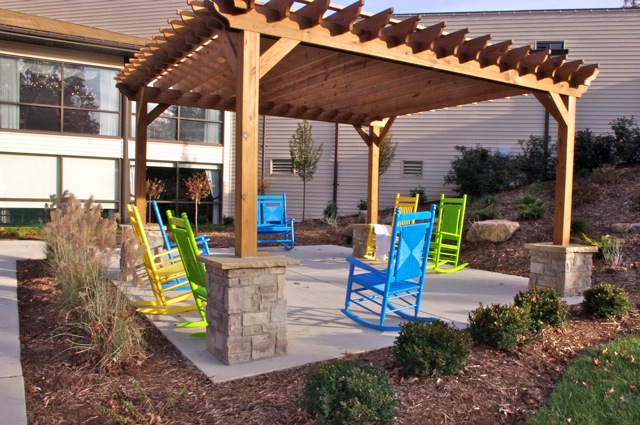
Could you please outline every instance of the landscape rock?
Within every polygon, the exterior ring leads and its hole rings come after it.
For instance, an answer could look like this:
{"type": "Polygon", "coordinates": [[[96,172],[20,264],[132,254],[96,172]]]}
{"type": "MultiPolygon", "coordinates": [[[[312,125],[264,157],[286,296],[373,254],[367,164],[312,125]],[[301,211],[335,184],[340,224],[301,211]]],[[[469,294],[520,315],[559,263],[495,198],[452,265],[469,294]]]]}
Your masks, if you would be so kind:
{"type": "Polygon", "coordinates": [[[507,220],[487,220],[483,221],[478,221],[472,224],[466,235],[466,240],[472,242],[488,241],[493,242],[502,242],[511,238],[512,236],[520,227],[519,223],[507,220]]]}
{"type": "Polygon", "coordinates": [[[634,234],[640,233],[640,223],[615,223],[611,225],[611,227],[612,231],[616,233],[636,233],[634,234]]]}

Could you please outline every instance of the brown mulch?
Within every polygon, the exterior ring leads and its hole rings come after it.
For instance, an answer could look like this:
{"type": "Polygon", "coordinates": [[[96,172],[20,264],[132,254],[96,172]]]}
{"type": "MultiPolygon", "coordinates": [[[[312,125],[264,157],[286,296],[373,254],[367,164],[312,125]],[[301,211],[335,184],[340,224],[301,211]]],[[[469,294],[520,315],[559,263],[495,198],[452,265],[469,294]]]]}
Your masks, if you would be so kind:
{"type": "MultiPolygon", "coordinates": [[[[298,405],[306,376],[318,366],[314,364],[225,383],[212,383],[171,345],[154,326],[146,322],[149,356],[142,364],[134,364],[103,374],[95,372],[85,354],[75,352],[62,332],[64,320],[55,280],[48,276],[45,261],[28,260],[18,263],[18,291],[23,365],[29,424],[104,424],[116,422],[98,411],[98,405],[124,414],[124,401],[132,401],[142,415],[137,423],[161,424],[302,424],[313,423],[298,405]],[[149,404],[131,382],[137,380],[150,400],[149,404]],[[167,406],[167,402],[180,393],[180,397],[174,405],[167,406]]],[[[587,348],[640,330],[640,316],[637,311],[640,301],[640,235],[615,235],[624,238],[623,264],[615,267],[606,265],[600,257],[594,260],[593,283],[610,282],[624,287],[630,294],[636,309],[628,318],[620,321],[598,321],[584,317],[577,306],[572,307],[569,320],[563,329],[546,329],[538,339],[509,354],[480,346],[474,348],[465,368],[456,375],[439,378],[430,377],[402,379],[394,365],[390,348],[347,356],[380,366],[389,372],[399,401],[397,424],[518,424],[543,404],[568,363],[587,348]]],[[[625,168],[613,182],[601,182],[602,176],[591,176],[576,183],[577,201],[573,214],[589,223],[587,234],[594,238],[607,233],[614,216],[616,222],[637,222],[639,214],[635,196],[640,180],[640,167],[625,168]],[[580,191],[586,191],[588,196],[580,197],[580,191]]],[[[538,221],[521,223],[521,229],[506,243],[464,243],[462,260],[470,262],[471,267],[524,276],[528,273],[528,254],[523,247],[524,243],[549,240],[551,233],[551,218],[538,221]]],[[[296,223],[296,244],[350,244],[350,230],[346,222],[337,229],[319,221],[296,223]]],[[[503,218],[514,218],[514,205],[518,192],[501,195],[503,218]]],[[[213,246],[230,246],[233,242],[233,231],[213,233],[213,246]]],[[[475,206],[470,203],[467,216],[472,219],[475,206]]],[[[548,195],[553,192],[553,186],[544,189],[548,195]]]]}

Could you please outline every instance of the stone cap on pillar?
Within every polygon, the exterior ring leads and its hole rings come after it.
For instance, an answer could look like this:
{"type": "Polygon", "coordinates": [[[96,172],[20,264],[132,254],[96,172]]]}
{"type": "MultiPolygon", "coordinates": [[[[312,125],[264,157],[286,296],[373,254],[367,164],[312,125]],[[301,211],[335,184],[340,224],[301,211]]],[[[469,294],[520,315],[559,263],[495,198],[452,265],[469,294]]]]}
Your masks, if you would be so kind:
{"type": "Polygon", "coordinates": [[[593,253],[598,252],[598,247],[590,245],[575,244],[559,245],[555,245],[551,242],[544,242],[540,243],[526,243],[524,246],[526,250],[533,251],[555,253],[593,253]]]}
{"type": "Polygon", "coordinates": [[[204,263],[206,267],[211,267],[222,270],[247,269],[251,269],[281,267],[296,265],[300,264],[300,260],[295,259],[271,253],[260,253],[255,257],[242,257],[218,255],[198,256],[198,260],[204,263]]]}

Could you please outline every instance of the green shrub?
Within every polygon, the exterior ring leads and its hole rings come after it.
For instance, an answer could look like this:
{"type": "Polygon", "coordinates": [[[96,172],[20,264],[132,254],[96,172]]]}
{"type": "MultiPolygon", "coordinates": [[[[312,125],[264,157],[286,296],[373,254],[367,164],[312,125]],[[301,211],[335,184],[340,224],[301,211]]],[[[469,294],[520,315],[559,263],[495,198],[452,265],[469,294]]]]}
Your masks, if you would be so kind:
{"type": "Polygon", "coordinates": [[[230,226],[234,224],[234,217],[232,216],[223,216],[222,223],[226,226],[230,226]]]}
{"type": "Polygon", "coordinates": [[[587,231],[588,227],[588,223],[585,219],[576,218],[571,220],[571,233],[574,234],[581,234],[587,231]]]}
{"type": "Polygon", "coordinates": [[[486,220],[491,220],[496,218],[499,214],[497,208],[494,206],[489,206],[476,211],[475,211],[474,215],[476,219],[477,220],[481,221],[486,220]]]}
{"type": "Polygon", "coordinates": [[[579,175],[590,172],[605,165],[610,165],[615,163],[614,154],[614,139],[610,136],[596,136],[588,129],[576,132],[574,163],[575,172],[579,175]]]}
{"type": "Polygon", "coordinates": [[[622,264],[622,252],[623,240],[609,235],[600,236],[600,239],[592,239],[583,233],[582,235],[583,239],[587,244],[598,247],[598,255],[603,259],[605,263],[615,266],[622,264]]]}
{"type": "Polygon", "coordinates": [[[500,199],[496,196],[491,194],[487,194],[480,198],[479,203],[481,206],[486,207],[496,206],[501,204],[501,203],[500,199]]]}
{"type": "Polygon", "coordinates": [[[454,185],[457,192],[466,194],[470,196],[480,196],[499,192],[511,188],[517,180],[518,171],[511,157],[498,152],[493,153],[479,145],[474,148],[462,146],[454,147],[462,155],[451,162],[451,169],[444,179],[445,184],[454,185]]]}
{"type": "Polygon", "coordinates": [[[416,197],[414,196],[419,195],[418,205],[426,205],[428,200],[427,197],[426,190],[423,186],[419,186],[410,190],[410,196],[412,197],[416,197]]]}
{"type": "Polygon", "coordinates": [[[562,300],[558,292],[552,288],[534,288],[527,291],[522,291],[517,293],[514,299],[514,305],[518,307],[529,309],[530,325],[529,329],[536,332],[545,326],[561,327],[565,322],[568,312],[568,306],[566,302],[562,300]]]}
{"type": "Polygon", "coordinates": [[[338,208],[336,203],[334,202],[328,202],[323,212],[323,217],[326,219],[336,219],[338,216],[338,208]]]}
{"type": "Polygon", "coordinates": [[[368,205],[366,200],[362,199],[361,198],[357,205],[358,210],[362,211],[366,211],[368,209],[368,205]]]}
{"type": "Polygon", "coordinates": [[[519,218],[522,220],[534,220],[541,219],[546,212],[547,206],[543,199],[529,193],[524,192],[517,199],[519,211],[519,218]]]}
{"type": "Polygon", "coordinates": [[[618,163],[627,164],[632,164],[640,162],[640,130],[633,116],[629,118],[624,117],[611,121],[611,127],[614,133],[614,146],[616,158],[618,163]]]}
{"type": "Polygon", "coordinates": [[[389,381],[389,377],[385,372],[374,366],[361,364],[350,360],[344,360],[333,363],[324,364],[308,377],[304,387],[301,403],[304,410],[320,424],[346,425],[351,424],[364,424],[374,421],[380,424],[390,424],[394,422],[396,410],[395,391],[389,381]]]}
{"type": "Polygon", "coordinates": [[[584,299],[581,305],[584,311],[590,315],[606,318],[621,318],[627,315],[630,309],[631,303],[629,296],[622,288],[612,284],[603,283],[588,289],[583,293],[584,299]]]}
{"type": "Polygon", "coordinates": [[[402,325],[400,332],[394,343],[394,355],[395,361],[403,376],[436,376],[453,374],[460,370],[465,363],[470,353],[472,342],[467,332],[450,327],[442,321],[436,320],[432,322],[419,321],[406,323],[402,325]]]}
{"type": "Polygon", "coordinates": [[[476,343],[485,344],[498,349],[507,351],[515,349],[519,343],[526,338],[527,331],[529,327],[529,309],[510,305],[502,305],[496,304],[486,307],[481,304],[478,308],[469,314],[469,331],[471,336],[476,343]]]}
{"type": "Polygon", "coordinates": [[[520,175],[521,184],[529,184],[535,182],[553,180],[555,177],[556,164],[557,162],[554,154],[555,150],[555,144],[551,143],[548,138],[533,135],[527,140],[519,140],[518,142],[522,148],[522,153],[516,156],[514,160],[520,175]]]}

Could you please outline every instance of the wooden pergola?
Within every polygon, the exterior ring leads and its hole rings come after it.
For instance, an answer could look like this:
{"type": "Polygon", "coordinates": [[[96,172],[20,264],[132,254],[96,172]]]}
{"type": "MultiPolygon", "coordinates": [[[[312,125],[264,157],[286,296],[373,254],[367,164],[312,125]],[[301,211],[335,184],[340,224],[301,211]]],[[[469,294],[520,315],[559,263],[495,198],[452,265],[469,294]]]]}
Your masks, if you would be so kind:
{"type": "Polygon", "coordinates": [[[598,73],[598,65],[584,65],[581,60],[569,61],[563,56],[550,56],[548,51],[532,51],[530,46],[512,47],[512,40],[490,44],[490,35],[467,39],[468,29],[447,33],[443,22],[426,27],[418,27],[418,15],[399,21],[391,19],[393,8],[372,15],[360,12],[365,0],[343,7],[330,5],[329,0],[273,0],[263,3],[252,0],[188,0],[189,9],[183,10],[128,63],[117,77],[117,86],[128,98],[138,102],[138,120],[136,132],[136,204],[142,212],[146,209],[145,191],[147,126],[172,104],[236,112],[236,195],[235,212],[237,257],[257,256],[256,214],[259,114],[353,125],[368,146],[368,221],[377,223],[379,145],[397,116],[532,93],[558,122],[558,162],[553,241],[555,245],[568,244],[570,231],[576,103],[598,73]],[[158,103],[157,107],[147,113],[147,103],[158,103]],[[296,1],[301,8],[291,9],[296,1]]]}

